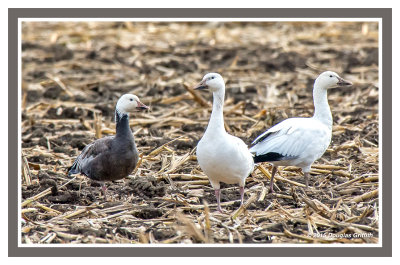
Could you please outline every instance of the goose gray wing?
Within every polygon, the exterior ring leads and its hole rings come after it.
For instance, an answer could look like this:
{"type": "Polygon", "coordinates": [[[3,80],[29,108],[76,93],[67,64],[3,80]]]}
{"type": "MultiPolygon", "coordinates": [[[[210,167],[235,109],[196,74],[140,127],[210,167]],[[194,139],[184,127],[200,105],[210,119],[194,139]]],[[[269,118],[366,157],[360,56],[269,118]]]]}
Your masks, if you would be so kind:
{"type": "Polygon", "coordinates": [[[76,159],[72,165],[69,169],[68,175],[81,173],[87,175],[88,177],[88,172],[84,172],[85,167],[86,168],[90,168],[88,166],[94,159],[100,155],[110,151],[111,149],[112,140],[114,139],[114,136],[109,136],[97,140],[89,144],[83,149],[81,153],[76,159]]]}

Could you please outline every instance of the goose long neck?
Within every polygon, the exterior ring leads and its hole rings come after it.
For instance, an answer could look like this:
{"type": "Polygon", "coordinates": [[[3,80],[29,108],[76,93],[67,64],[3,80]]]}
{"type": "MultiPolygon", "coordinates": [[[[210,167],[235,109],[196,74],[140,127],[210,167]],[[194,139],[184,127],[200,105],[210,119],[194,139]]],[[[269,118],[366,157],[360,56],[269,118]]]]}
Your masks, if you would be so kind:
{"type": "Polygon", "coordinates": [[[116,137],[126,137],[130,139],[133,139],[133,135],[131,130],[129,126],[129,116],[127,113],[123,113],[117,109],[116,109],[115,113],[116,127],[116,137]]]}
{"type": "Polygon", "coordinates": [[[313,95],[314,105],[315,109],[313,117],[329,127],[331,129],[332,129],[333,119],[332,121],[332,116],[328,101],[327,94],[327,89],[324,89],[317,85],[319,84],[317,83],[314,84],[313,95]]]}
{"type": "Polygon", "coordinates": [[[209,123],[207,129],[207,131],[216,131],[225,132],[224,122],[223,115],[223,108],[225,91],[225,87],[223,86],[222,88],[214,92],[213,93],[213,104],[212,111],[209,123]]]}

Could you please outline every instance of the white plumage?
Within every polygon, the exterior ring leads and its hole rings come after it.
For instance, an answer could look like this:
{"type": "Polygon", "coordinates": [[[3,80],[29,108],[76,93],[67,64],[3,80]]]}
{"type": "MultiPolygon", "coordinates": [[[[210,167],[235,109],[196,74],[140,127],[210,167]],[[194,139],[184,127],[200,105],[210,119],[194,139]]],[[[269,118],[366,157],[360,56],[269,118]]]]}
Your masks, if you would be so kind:
{"type": "Polygon", "coordinates": [[[332,134],[332,117],[327,97],[327,89],[339,86],[346,86],[352,84],[348,81],[344,80],[335,73],[330,71],[326,71],[319,75],[314,84],[313,95],[315,111],[313,117],[307,118],[291,118],[283,121],[272,127],[254,140],[250,152],[254,154],[254,159],[255,163],[264,162],[271,162],[273,166],[270,189],[273,193],[273,178],[276,172],[276,166],[296,166],[301,168],[304,173],[306,185],[308,187],[308,177],[312,163],[323,155],[330,143],[332,134]]]}
{"type": "Polygon", "coordinates": [[[254,164],[252,156],[248,149],[247,145],[240,139],[227,133],[224,127],[223,110],[223,106],[225,90],[225,85],[221,76],[216,73],[208,73],[203,79],[194,89],[210,89],[213,93],[213,107],[212,112],[208,126],[202,138],[198,143],[196,153],[198,162],[201,168],[208,177],[217,197],[218,210],[222,211],[220,204],[220,182],[231,184],[238,183],[240,188],[241,202],[243,205],[245,179],[250,175],[254,168],[254,164]]]}

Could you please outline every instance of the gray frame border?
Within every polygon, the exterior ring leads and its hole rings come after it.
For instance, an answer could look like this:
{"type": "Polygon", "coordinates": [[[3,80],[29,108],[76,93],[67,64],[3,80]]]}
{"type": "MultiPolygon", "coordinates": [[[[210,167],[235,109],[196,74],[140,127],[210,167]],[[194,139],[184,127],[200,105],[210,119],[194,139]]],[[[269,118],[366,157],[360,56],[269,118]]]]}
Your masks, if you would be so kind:
{"type": "Polygon", "coordinates": [[[134,257],[202,257],[206,256],[213,257],[223,256],[236,257],[249,256],[258,257],[280,256],[287,257],[306,257],[310,256],[323,257],[329,256],[358,257],[385,257],[392,256],[392,109],[392,8],[386,8],[244,8],[210,9],[198,8],[97,8],[8,8],[8,76],[9,80],[8,89],[8,167],[8,257],[42,257],[49,256],[106,257],[111,256],[134,257]],[[322,18],[382,18],[382,42],[380,46],[382,50],[382,122],[382,153],[379,157],[382,161],[382,205],[382,214],[382,247],[269,247],[204,247],[200,245],[195,247],[181,247],[177,246],[165,247],[94,247],[18,247],[18,200],[16,191],[18,187],[18,127],[18,67],[20,67],[18,60],[18,18],[108,18],[122,18],[322,18]]]}

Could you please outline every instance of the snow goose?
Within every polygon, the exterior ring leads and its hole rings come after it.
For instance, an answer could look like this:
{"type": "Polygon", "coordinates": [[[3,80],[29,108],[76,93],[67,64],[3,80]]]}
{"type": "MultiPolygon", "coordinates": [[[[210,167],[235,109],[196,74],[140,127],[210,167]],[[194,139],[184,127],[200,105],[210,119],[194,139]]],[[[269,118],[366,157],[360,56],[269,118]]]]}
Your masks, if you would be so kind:
{"type": "MultiPolygon", "coordinates": [[[[128,176],[134,169],[138,161],[138,151],[133,136],[132,132],[129,126],[129,112],[140,110],[148,109],[148,107],[142,103],[136,95],[130,94],[125,94],[119,98],[115,110],[116,132],[116,136],[109,136],[96,140],[85,147],[80,155],[76,159],[69,169],[68,175],[80,173],[96,181],[118,180],[128,176]]],[[[103,183],[103,195],[105,192],[105,187],[103,183]]]]}
{"type": "Polygon", "coordinates": [[[225,84],[222,76],[217,73],[207,73],[200,83],[194,88],[198,90],[209,89],[213,94],[213,104],[212,111],[208,126],[202,138],[198,143],[196,153],[198,162],[201,168],[208,177],[213,188],[214,188],[217,201],[217,210],[222,212],[220,204],[220,182],[231,184],[238,183],[240,188],[241,206],[243,203],[245,179],[253,171],[254,165],[252,156],[248,149],[247,145],[240,139],[227,133],[224,128],[223,109],[225,90],[225,84]]]}
{"type": "Polygon", "coordinates": [[[254,163],[265,162],[269,162],[273,164],[270,186],[270,191],[273,192],[273,179],[277,170],[277,166],[296,166],[301,168],[304,174],[306,187],[308,187],[308,178],[312,163],[323,155],[330,143],[332,134],[332,116],[327,97],[327,91],[329,88],[352,85],[352,83],[343,79],[337,74],[331,71],[327,71],[320,74],[315,81],[313,91],[314,109],[314,116],[309,118],[289,118],[275,125],[259,136],[253,142],[249,152],[254,154],[254,163]]]}

